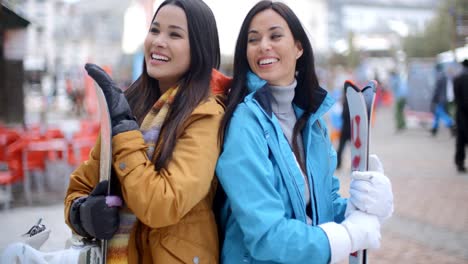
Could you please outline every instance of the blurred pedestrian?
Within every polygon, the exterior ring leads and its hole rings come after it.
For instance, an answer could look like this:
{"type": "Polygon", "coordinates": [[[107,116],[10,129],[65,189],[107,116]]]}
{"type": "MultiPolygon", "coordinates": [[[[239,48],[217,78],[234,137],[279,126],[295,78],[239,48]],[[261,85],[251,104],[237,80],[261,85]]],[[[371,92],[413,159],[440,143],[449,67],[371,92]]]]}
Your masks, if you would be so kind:
{"type": "Polygon", "coordinates": [[[390,181],[384,174],[381,164],[375,155],[369,161],[369,172],[353,172],[349,200],[339,196],[339,179],[333,175],[336,168],[336,153],[328,135],[328,128],[323,118],[333,105],[334,99],[319,84],[316,73],[313,51],[307,34],[298,18],[288,6],[282,2],[260,1],[250,10],[241,26],[235,49],[233,85],[230,90],[227,111],[222,123],[226,126],[223,149],[216,168],[218,178],[225,191],[226,199],[222,207],[219,224],[225,237],[221,255],[221,264],[253,263],[274,264],[299,263],[334,263],[345,259],[353,252],[367,248],[371,249],[380,247],[380,221],[391,216],[393,209],[393,198],[390,181]]]}
{"type": "MultiPolygon", "coordinates": [[[[456,122],[455,118],[456,116],[455,112],[456,112],[455,106],[454,91],[453,82],[458,68],[457,68],[453,66],[455,65],[451,64],[447,67],[446,71],[447,79],[447,85],[446,90],[447,88],[447,95],[446,93],[447,99],[447,104],[446,111],[452,119],[454,122],[453,127],[454,132],[456,128],[456,122]]],[[[459,66],[461,65],[457,65],[455,66],[459,66]]]]}
{"type": "Polygon", "coordinates": [[[447,110],[448,104],[448,97],[450,85],[450,81],[443,69],[443,66],[440,64],[436,64],[436,80],[432,99],[431,103],[431,107],[434,115],[432,128],[431,129],[431,133],[434,137],[437,134],[440,120],[444,123],[446,127],[450,129],[453,136],[455,131],[454,123],[452,118],[449,114],[447,110]]]}
{"type": "Polygon", "coordinates": [[[390,86],[394,95],[396,100],[395,107],[395,117],[396,131],[400,131],[406,128],[406,121],[404,113],[404,109],[406,104],[407,88],[406,84],[399,73],[396,71],[390,71],[390,86]]]}
{"type": "Polygon", "coordinates": [[[465,162],[466,154],[466,147],[468,144],[468,59],[465,59],[462,63],[463,67],[462,71],[459,75],[454,78],[453,87],[454,85],[454,94],[456,106],[456,146],[455,161],[457,168],[458,172],[466,172],[465,162]]]}
{"type": "Polygon", "coordinates": [[[109,239],[107,254],[109,263],[217,263],[219,255],[218,233],[212,206],[216,185],[215,168],[221,147],[218,135],[224,111],[223,95],[230,80],[216,70],[220,62],[219,41],[215,18],[210,8],[202,0],[165,0],[155,13],[143,44],[144,52],[143,73],[124,93],[103,69],[93,64],[88,64],[84,67],[103,91],[108,105],[112,126],[112,195],[108,196],[106,180],[99,183],[100,139],[89,156],[89,160],[83,163],[72,173],[65,201],[66,222],[77,234],[90,239],[109,239]]]}
{"type": "Polygon", "coordinates": [[[347,142],[351,140],[350,121],[349,108],[347,100],[346,95],[347,94],[343,93],[342,98],[342,111],[341,115],[342,125],[340,133],[339,143],[337,151],[337,168],[338,170],[341,166],[342,160],[342,154],[347,142]]]}

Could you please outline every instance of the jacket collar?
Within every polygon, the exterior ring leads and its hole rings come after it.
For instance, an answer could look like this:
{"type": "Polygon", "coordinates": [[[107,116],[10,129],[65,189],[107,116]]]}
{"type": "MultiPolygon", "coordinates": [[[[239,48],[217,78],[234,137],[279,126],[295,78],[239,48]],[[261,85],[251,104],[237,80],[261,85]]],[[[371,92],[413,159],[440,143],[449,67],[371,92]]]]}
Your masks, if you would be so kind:
{"type": "Polygon", "coordinates": [[[226,96],[229,88],[231,86],[232,78],[229,77],[223,74],[217,70],[216,69],[212,69],[211,79],[210,82],[211,94],[214,95],[216,102],[225,108],[226,106],[225,104],[227,100],[226,96]]]}
{"type": "Polygon", "coordinates": [[[210,84],[212,94],[217,95],[222,94],[226,94],[230,86],[231,86],[232,78],[229,77],[223,74],[217,70],[216,69],[212,69],[210,84]]]}
{"type": "MultiPolygon", "coordinates": [[[[320,87],[318,89],[314,89],[313,93],[312,100],[307,100],[309,99],[304,97],[296,94],[293,101],[294,108],[297,116],[301,116],[304,112],[305,109],[311,109],[312,114],[320,116],[322,115],[333,105],[334,101],[328,94],[326,90],[320,87]]],[[[250,93],[254,93],[253,97],[259,104],[266,114],[271,118],[273,114],[271,104],[272,96],[270,90],[266,81],[260,78],[250,70],[247,74],[247,79],[246,84],[248,89],[250,93]]]]}

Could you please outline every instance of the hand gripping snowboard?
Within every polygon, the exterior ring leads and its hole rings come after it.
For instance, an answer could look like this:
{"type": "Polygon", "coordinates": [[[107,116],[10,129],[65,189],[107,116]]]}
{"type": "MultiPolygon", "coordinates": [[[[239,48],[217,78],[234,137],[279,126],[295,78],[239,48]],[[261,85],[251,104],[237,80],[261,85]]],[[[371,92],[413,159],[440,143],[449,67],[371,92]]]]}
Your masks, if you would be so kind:
{"type": "MultiPolygon", "coordinates": [[[[376,91],[377,83],[375,80],[369,81],[367,85],[364,88],[360,89],[351,81],[347,80],[344,85],[345,92],[348,103],[350,116],[351,142],[351,166],[353,171],[364,171],[368,170],[368,163],[370,139],[370,130],[376,91]]],[[[363,250],[352,253],[349,258],[349,264],[368,264],[367,254],[366,250],[363,250]]]]}
{"type": "MultiPolygon", "coordinates": [[[[111,122],[110,115],[105,97],[102,90],[96,84],[95,87],[98,100],[98,104],[100,113],[100,134],[101,142],[100,146],[99,175],[99,180],[102,181],[107,180],[108,182],[107,193],[110,194],[111,173],[112,151],[112,146],[111,141],[112,137],[111,130],[111,122]]],[[[107,240],[101,240],[101,249],[102,259],[101,263],[105,264],[107,259],[107,240]]]]}

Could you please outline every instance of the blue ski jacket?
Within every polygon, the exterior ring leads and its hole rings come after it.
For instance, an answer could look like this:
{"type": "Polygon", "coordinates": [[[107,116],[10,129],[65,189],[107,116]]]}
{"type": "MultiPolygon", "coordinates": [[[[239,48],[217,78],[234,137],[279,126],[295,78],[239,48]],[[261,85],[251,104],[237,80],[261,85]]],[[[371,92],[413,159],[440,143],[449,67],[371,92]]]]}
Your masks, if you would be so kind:
{"type": "MultiPolygon", "coordinates": [[[[322,89],[317,90],[314,102],[309,102],[315,108],[302,132],[311,201],[308,209],[305,203],[305,182],[290,146],[282,131],[279,122],[271,110],[268,86],[264,86],[255,91],[251,92],[235,110],[225,135],[224,149],[217,163],[216,173],[227,197],[220,214],[220,227],[225,237],[221,254],[221,263],[328,263],[331,255],[328,239],[324,231],[316,225],[332,221],[340,223],[344,220],[347,199],[341,198],[339,194],[339,181],[333,174],[336,167],[336,152],[331,143],[323,117],[335,101],[322,89]],[[312,226],[306,223],[306,211],[312,220],[312,226]]],[[[294,103],[294,109],[298,118],[303,114],[303,110],[294,103]]]]}

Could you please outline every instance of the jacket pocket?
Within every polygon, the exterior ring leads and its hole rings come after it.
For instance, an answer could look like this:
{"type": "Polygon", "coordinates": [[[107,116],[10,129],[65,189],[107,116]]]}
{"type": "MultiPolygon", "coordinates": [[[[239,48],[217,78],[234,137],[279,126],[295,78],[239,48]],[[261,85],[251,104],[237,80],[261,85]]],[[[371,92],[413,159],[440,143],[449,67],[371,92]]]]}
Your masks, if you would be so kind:
{"type": "Polygon", "coordinates": [[[174,263],[193,264],[217,264],[217,260],[215,258],[212,254],[202,247],[191,242],[177,237],[171,236],[167,236],[161,240],[161,247],[159,252],[154,252],[154,263],[165,263],[170,264],[174,263]]]}

